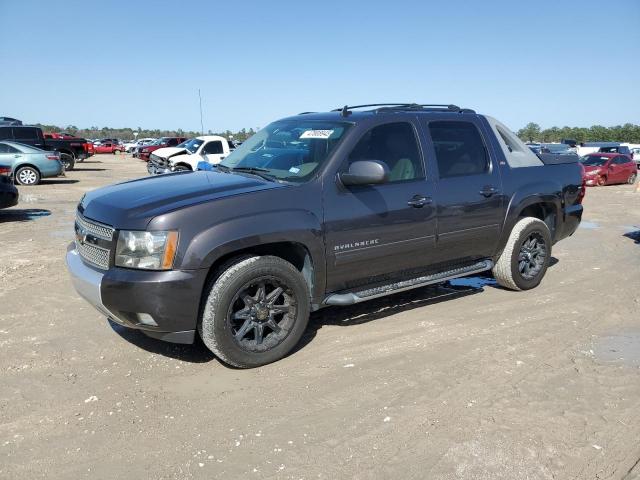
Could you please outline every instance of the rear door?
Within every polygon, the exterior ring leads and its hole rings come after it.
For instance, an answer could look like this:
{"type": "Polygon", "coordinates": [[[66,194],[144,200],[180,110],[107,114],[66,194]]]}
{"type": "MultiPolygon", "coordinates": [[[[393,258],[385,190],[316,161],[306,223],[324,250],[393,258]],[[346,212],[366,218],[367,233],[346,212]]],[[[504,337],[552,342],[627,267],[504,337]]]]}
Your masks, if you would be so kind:
{"type": "Polygon", "coordinates": [[[635,173],[636,169],[633,161],[629,159],[626,155],[621,155],[612,160],[612,165],[614,169],[616,177],[615,176],[615,181],[621,183],[626,183],[633,174],[635,173]]]}
{"type": "Polygon", "coordinates": [[[437,172],[437,181],[434,201],[438,205],[437,220],[437,244],[436,249],[438,260],[444,262],[464,261],[490,257],[496,251],[504,215],[504,202],[499,167],[490,154],[477,118],[469,116],[459,120],[425,120],[425,130],[430,139],[429,152],[434,161],[437,172]]]}
{"type": "Polygon", "coordinates": [[[13,134],[15,141],[21,143],[34,146],[38,148],[44,149],[44,143],[41,136],[37,128],[35,127],[13,127],[13,134]]]}

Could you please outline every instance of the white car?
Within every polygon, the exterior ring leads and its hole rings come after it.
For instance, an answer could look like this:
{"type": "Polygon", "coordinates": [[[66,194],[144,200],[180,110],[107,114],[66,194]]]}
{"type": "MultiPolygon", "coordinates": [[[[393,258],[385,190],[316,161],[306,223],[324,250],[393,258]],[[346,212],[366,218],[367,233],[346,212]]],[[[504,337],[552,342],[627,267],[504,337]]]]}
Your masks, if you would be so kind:
{"type": "Polygon", "coordinates": [[[145,146],[156,140],[153,138],[143,138],[137,140],[124,143],[125,152],[129,153],[135,148],[139,146],[145,146]]]}
{"type": "Polygon", "coordinates": [[[148,164],[148,171],[152,174],[159,174],[180,171],[195,171],[199,162],[204,160],[211,164],[216,164],[221,162],[231,151],[233,147],[225,137],[209,135],[196,137],[188,140],[175,147],[169,147],[158,149],[151,154],[148,164]]]}

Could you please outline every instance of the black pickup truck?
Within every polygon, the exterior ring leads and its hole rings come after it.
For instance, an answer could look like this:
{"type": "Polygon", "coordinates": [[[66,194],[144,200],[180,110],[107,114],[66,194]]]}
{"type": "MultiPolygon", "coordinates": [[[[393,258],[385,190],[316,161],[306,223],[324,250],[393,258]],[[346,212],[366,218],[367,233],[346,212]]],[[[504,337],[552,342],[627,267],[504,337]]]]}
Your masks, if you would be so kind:
{"type": "Polygon", "coordinates": [[[65,167],[65,170],[73,170],[76,161],[82,161],[88,156],[84,146],[87,141],[81,138],[63,139],[46,139],[40,127],[24,125],[18,120],[10,122],[0,122],[0,140],[10,140],[39,148],[43,150],[59,152],[61,161],[65,167]]]}
{"type": "Polygon", "coordinates": [[[245,142],[211,171],[178,173],[130,181],[87,193],[78,206],[75,228],[76,240],[68,248],[66,261],[77,292],[111,320],[165,341],[191,343],[197,334],[221,360],[236,367],[253,367],[278,360],[291,351],[303,334],[311,311],[330,305],[348,305],[405,290],[491,270],[500,285],[513,290],[527,290],[539,285],[550,262],[552,244],[574,233],[581,219],[584,188],[582,169],[573,159],[546,164],[504,126],[490,117],[451,105],[384,104],[347,107],[330,112],[302,114],[271,123],[245,142]]]}

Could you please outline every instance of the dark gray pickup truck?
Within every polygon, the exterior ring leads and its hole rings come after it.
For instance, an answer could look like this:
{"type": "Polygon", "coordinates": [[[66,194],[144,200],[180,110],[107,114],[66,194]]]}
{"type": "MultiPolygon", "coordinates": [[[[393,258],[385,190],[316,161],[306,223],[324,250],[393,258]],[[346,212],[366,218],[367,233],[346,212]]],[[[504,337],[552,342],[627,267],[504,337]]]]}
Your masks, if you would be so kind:
{"type": "Polygon", "coordinates": [[[253,367],[278,360],[291,351],[305,331],[310,312],[328,305],[346,305],[491,269],[500,286],[515,290],[531,289],[540,283],[550,262],[552,244],[574,233],[581,219],[584,188],[582,169],[573,159],[546,164],[504,126],[490,117],[451,105],[386,104],[348,107],[325,113],[307,113],[276,121],[259,131],[210,171],[178,173],[126,182],[87,193],[78,206],[75,228],[76,239],[67,251],[67,264],[77,292],[111,320],[168,342],[192,343],[197,334],[221,360],[236,367],[253,367]]]}

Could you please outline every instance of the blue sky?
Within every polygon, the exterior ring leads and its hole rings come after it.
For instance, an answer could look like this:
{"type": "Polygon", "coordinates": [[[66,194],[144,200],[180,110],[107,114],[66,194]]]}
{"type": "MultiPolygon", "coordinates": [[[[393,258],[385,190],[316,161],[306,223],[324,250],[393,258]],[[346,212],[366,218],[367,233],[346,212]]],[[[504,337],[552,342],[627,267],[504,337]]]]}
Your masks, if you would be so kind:
{"type": "Polygon", "coordinates": [[[640,0],[578,1],[418,1],[242,1],[66,1],[0,0],[2,25],[0,92],[0,115],[16,116],[27,122],[53,123],[60,125],[200,129],[197,88],[202,90],[205,130],[217,131],[262,126],[277,118],[309,110],[325,110],[347,104],[402,101],[456,104],[495,116],[516,130],[530,120],[548,126],[640,123],[640,0]]]}

